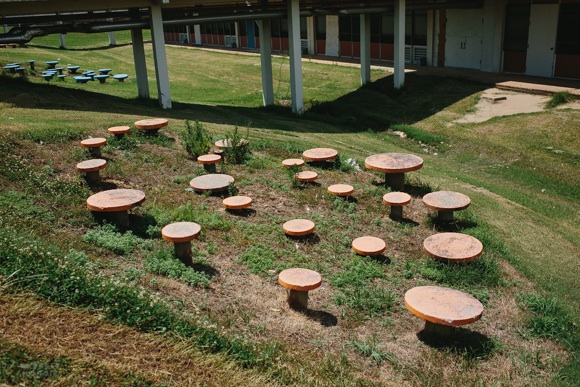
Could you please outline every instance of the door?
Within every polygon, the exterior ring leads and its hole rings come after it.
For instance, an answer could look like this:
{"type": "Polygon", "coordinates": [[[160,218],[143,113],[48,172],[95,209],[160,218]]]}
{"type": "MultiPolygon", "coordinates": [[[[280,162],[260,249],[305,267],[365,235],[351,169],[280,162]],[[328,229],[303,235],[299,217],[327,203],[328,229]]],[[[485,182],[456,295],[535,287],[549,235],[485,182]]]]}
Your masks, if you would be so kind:
{"type": "Polygon", "coordinates": [[[526,74],[535,76],[552,77],[554,64],[559,4],[532,4],[530,12],[530,26],[528,40],[528,48],[526,60],[526,74]]]}
{"type": "Polygon", "coordinates": [[[247,47],[250,48],[255,48],[255,38],[254,25],[254,21],[246,21],[246,27],[247,47]]]}
{"type": "Polygon", "coordinates": [[[481,65],[482,45],[482,36],[483,24],[481,10],[477,9],[473,10],[459,9],[451,9],[447,11],[445,51],[445,67],[458,67],[476,69],[480,69],[481,65]]]}

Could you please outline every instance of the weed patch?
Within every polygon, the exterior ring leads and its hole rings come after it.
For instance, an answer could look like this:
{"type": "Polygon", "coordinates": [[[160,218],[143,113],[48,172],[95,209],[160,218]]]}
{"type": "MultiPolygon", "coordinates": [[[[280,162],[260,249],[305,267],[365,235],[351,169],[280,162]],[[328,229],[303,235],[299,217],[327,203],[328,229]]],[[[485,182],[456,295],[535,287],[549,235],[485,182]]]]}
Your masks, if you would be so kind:
{"type": "Polygon", "coordinates": [[[105,224],[103,225],[87,231],[83,238],[86,242],[95,244],[100,247],[110,250],[115,253],[121,255],[125,255],[133,252],[136,248],[145,249],[151,249],[151,241],[145,240],[135,235],[130,231],[123,233],[119,232],[115,226],[111,224],[105,224]]]}
{"type": "Polygon", "coordinates": [[[564,91],[562,92],[557,92],[552,96],[548,102],[546,102],[546,108],[551,109],[563,104],[570,102],[574,100],[574,94],[573,96],[570,92],[564,91]]]}
{"type": "Polygon", "coordinates": [[[162,249],[149,254],[145,261],[145,268],[148,272],[159,275],[178,280],[192,286],[205,287],[209,287],[209,279],[204,273],[198,272],[187,266],[177,259],[170,250],[162,249]]]}

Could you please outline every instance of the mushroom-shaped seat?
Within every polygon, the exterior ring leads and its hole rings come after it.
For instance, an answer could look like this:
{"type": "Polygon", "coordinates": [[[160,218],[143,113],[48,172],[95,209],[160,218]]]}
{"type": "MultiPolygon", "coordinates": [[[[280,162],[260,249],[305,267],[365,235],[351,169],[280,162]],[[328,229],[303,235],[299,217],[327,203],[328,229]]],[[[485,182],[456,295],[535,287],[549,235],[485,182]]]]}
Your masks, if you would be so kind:
{"type": "Polygon", "coordinates": [[[365,236],[354,239],[352,243],[352,248],[357,254],[365,256],[375,256],[379,255],[385,251],[386,247],[385,241],[379,238],[371,236],[365,236]]]}
{"type": "Polygon", "coordinates": [[[329,186],[327,190],[329,194],[331,194],[337,196],[349,196],[354,192],[354,188],[350,185],[346,184],[335,184],[330,186],[329,186]]]}
{"type": "Polygon", "coordinates": [[[282,161],[282,165],[287,168],[290,168],[294,166],[298,167],[302,167],[304,164],[304,160],[295,158],[289,158],[291,159],[286,159],[282,161]]]}
{"type": "Polygon", "coordinates": [[[76,81],[75,82],[84,84],[91,80],[91,78],[90,77],[82,76],[76,76],[72,78],[76,81]]]}
{"type": "Polygon", "coordinates": [[[163,118],[152,118],[150,119],[146,119],[140,120],[135,122],[134,125],[136,129],[144,131],[145,133],[156,134],[160,128],[168,126],[168,120],[163,118]]]}
{"type": "Polygon", "coordinates": [[[64,81],[66,79],[67,75],[65,74],[60,74],[56,76],[60,81],[64,81]]]}
{"type": "Polygon", "coordinates": [[[117,74],[113,76],[114,79],[119,81],[120,82],[124,82],[124,80],[128,78],[128,74],[117,74]]]}
{"type": "Polygon", "coordinates": [[[107,166],[107,161],[103,159],[92,159],[90,160],[86,160],[81,162],[76,165],[77,168],[80,172],[85,173],[86,180],[90,182],[97,182],[100,180],[100,176],[99,171],[107,166]]]}
{"type": "Polygon", "coordinates": [[[218,192],[223,191],[228,189],[229,185],[234,183],[234,177],[224,174],[208,174],[206,175],[198,176],[190,181],[190,185],[195,191],[202,192],[209,191],[218,192]]]}
{"type": "Polygon", "coordinates": [[[297,180],[301,182],[310,182],[314,181],[318,178],[318,174],[316,172],[312,171],[302,171],[295,174],[296,181],[297,180]]]}
{"type": "Polygon", "coordinates": [[[81,141],[81,146],[84,148],[88,149],[89,153],[94,157],[99,158],[101,155],[101,147],[105,145],[106,143],[106,138],[102,138],[98,137],[100,138],[93,138],[85,139],[81,141]]]}
{"type": "Polygon", "coordinates": [[[111,69],[105,68],[103,69],[98,69],[97,71],[101,74],[105,75],[110,74],[108,73],[112,70],[111,69]]]}
{"type": "Polygon", "coordinates": [[[113,221],[124,227],[128,226],[128,210],[141,204],[145,199],[145,195],[142,191],[133,189],[111,189],[113,190],[102,191],[91,196],[87,200],[87,207],[92,211],[97,212],[110,213],[113,221]]]}
{"type": "Polygon", "coordinates": [[[72,74],[76,74],[78,69],[81,67],[79,66],[67,66],[67,70],[72,74]]]}
{"type": "Polygon", "coordinates": [[[279,284],[287,289],[288,289],[288,304],[292,309],[301,310],[307,309],[308,305],[308,292],[319,287],[322,280],[320,274],[312,270],[300,268],[291,268],[283,271],[279,274],[278,279],[279,284]]]}
{"type": "Polygon", "coordinates": [[[162,235],[163,239],[174,243],[175,256],[179,258],[186,265],[191,266],[192,264],[191,241],[199,235],[201,228],[199,224],[192,222],[177,222],[166,225],[162,230],[162,235]]]}
{"type": "Polygon", "coordinates": [[[421,319],[425,320],[425,332],[432,334],[437,334],[443,336],[450,336],[454,331],[454,327],[470,324],[480,319],[483,313],[483,306],[479,300],[472,296],[463,292],[454,289],[436,286],[420,286],[411,289],[406,292],[404,298],[405,305],[410,312],[421,319]]]}
{"type": "Polygon", "coordinates": [[[123,138],[126,133],[130,132],[130,126],[113,126],[115,127],[110,127],[107,129],[108,133],[109,133],[113,135],[118,139],[119,139],[123,138]]]}
{"type": "Polygon", "coordinates": [[[283,225],[283,229],[285,234],[292,236],[305,236],[310,234],[314,232],[315,226],[314,222],[307,219],[295,219],[285,222],[283,225]]]}
{"type": "Polygon", "coordinates": [[[426,207],[438,211],[438,215],[437,218],[442,221],[449,221],[453,220],[453,215],[454,211],[462,210],[466,208],[470,205],[471,201],[468,196],[458,192],[450,191],[437,191],[425,195],[422,199],[426,207]]]}
{"type": "Polygon", "coordinates": [[[332,160],[336,158],[338,154],[336,150],[329,148],[315,148],[304,151],[302,155],[305,160],[311,162],[315,162],[332,160]]]}
{"type": "Polygon", "coordinates": [[[216,164],[220,162],[221,162],[222,158],[221,155],[213,154],[205,154],[207,155],[202,155],[197,158],[198,163],[202,165],[207,172],[214,173],[216,172],[216,164]]]}
{"type": "Polygon", "coordinates": [[[93,78],[98,80],[100,83],[104,84],[109,77],[109,75],[103,74],[99,75],[94,75],[93,78]]]}
{"type": "Polygon", "coordinates": [[[397,220],[401,220],[403,217],[403,207],[407,205],[411,202],[411,196],[404,192],[389,192],[382,197],[383,203],[390,206],[390,218],[397,220]]]}
{"type": "Polygon", "coordinates": [[[239,210],[247,208],[252,205],[252,199],[247,196],[230,196],[232,197],[225,198],[222,203],[223,207],[229,210],[239,210]]]}
{"type": "Polygon", "coordinates": [[[425,239],[423,243],[424,251],[431,257],[435,259],[450,262],[468,262],[476,259],[482,255],[483,251],[483,245],[479,240],[471,236],[465,234],[450,232],[435,234],[425,239]]]}

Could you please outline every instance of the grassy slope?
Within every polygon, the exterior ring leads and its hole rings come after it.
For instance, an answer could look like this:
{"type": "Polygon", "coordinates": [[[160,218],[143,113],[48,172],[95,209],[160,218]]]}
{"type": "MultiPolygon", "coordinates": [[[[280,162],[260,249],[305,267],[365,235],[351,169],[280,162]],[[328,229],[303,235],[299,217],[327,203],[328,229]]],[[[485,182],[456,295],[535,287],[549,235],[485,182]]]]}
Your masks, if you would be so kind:
{"type": "MultiPolygon", "coordinates": [[[[579,112],[563,111],[500,119],[477,125],[448,125],[449,121],[468,109],[482,85],[432,78],[409,77],[403,94],[390,90],[390,78],[379,72],[373,72],[374,85],[357,90],[358,70],[333,66],[305,65],[305,99],[317,105],[303,119],[296,119],[283,110],[273,113],[267,109],[256,108],[260,104],[258,59],[254,57],[230,56],[199,51],[169,48],[173,99],[179,102],[172,111],[158,112],[155,102],[144,104],[118,98],[133,98],[136,93],[135,82],[80,85],[67,82],[58,88],[38,82],[37,93],[30,93],[30,84],[13,84],[0,90],[2,130],[27,133],[30,139],[45,136],[57,126],[73,138],[99,128],[130,122],[144,115],[164,115],[178,122],[184,118],[204,120],[214,132],[223,132],[227,125],[242,125],[252,121],[252,136],[304,146],[330,146],[362,163],[366,155],[386,151],[418,152],[425,158],[425,166],[418,176],[435,188],[454,189],[469,194],[473,201],[473,210],[501,235],[519,267],[552,295],[566,301],[577,322],[579,313],[578,273],[580,200],[578,186],[579,146],[574,124],[579,118],[579,112]],[[392,136],[384,131],[393,123],[411,124],[427,132],[445,136],[445,144],[433,144],[428,147],[392,136]],[[225,58],[236,66],[230,69],[222,65],[225,58]],[[198,72],[202,77],[191,73],[192,62],[198,72]],[[98,94],[112,95],[104,99],[98,94]]],[[[132,55],[130,45],[109,50],[56,51],[45,47],[0,51],[0,62],[23,61],[30,59],[31,51],[38,62],[61,57],[61,63],[81,64],[85,68],[114,67],[113,72],[131,72],[132,55]]],[[[287,99],[287,59],[274,59],[275,87],[278,99],[287,99]]],[[[150,73],[151,92],[154,96],[154,74],[150,73]]],[[[148,68],[153,68],[150,49],[148,49],[148,68]]],[[[77,44],[91,44],[84,39],[77,44]]],[[[70,38],[69,47],[76,41],[70,38]]]]}

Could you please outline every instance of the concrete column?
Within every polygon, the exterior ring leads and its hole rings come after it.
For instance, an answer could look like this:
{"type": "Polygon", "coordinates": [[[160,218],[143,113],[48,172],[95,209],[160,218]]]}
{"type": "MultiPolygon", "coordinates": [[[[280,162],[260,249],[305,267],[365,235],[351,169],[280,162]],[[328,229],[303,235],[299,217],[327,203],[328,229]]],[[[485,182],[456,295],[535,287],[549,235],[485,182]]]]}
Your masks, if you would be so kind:
{"type": "Polygon", "coordinates": [[[271,21],[267,18],[266,20],[258,21],[260,45],[260,51],[262,80],[263,104],[264,106],[273,105],[274,100],[272,68],[271,53],[271,21]]]}
{"type": "Polygon", "coordinates": [[[481,71],[498,72],[501,70],[502,55],[502,41],[504,24],[503,22],[505,15],[505,1],[501,0],[497,1],[486,0],[484,4],[483,15],[482,47],[481,62],[481,71]]]}
{"type": "Polygon", "coordinates": [[[339,17],[335,15],[327,15],[325,19],[326,19],[326,39],[325,56],[339,56],[339,48],[340,44],[339,39],[339,17]]]}
{"type": "Polygon", "coordinates": [[[162,16],[161,7],[160,5],[152,5],[150,9],[151,19],[151,30],[152,34],[154,58],[158,92],[158,98],[160,106],[164,109],[169,109],[172,107],[169,82],[168,69],[166,55],[162,16]]]}
{"type": "Polygon", "coordinates": [[[302,73],[301,50],[300,27],[299,0],[288,0],[288,22],[290,69],[290,83],[292,103],[292,113],[301,114],[304,112],[303,97],[303,84],[302,73]]]}
{"type": "Polygon", "coordinates": [[[66,49],[67,48],[66,43],[65,35],[63,34],[59,34],[60,44],[59,48],[64,49],[66,49]]]}
{"type": "Polygon", "coordinates": [[[109,41],[109,46],[116,46],[116,40],[115,33],[112,31],[108,33],[109,41]]]}
{"type": "Polygon", "coordinates": [[[397,90],[404,86],[405,57],[405,16],[406,0],[394,0],[394,78],[394,86],[397,90]]]}
{"type": "Polygon", "coordinates": [[[239,30],[239,22],[235,22],[234,24],[235,28],[236,48],[240,48],[239,30]]]}
{"type": "Polygon", "coordinates": [[[361,83],[362,85],[370,83],[371,79],[370,47],[371,40],[370,37],[371,33],[370,24],[371,19],[369,14],[360,14],[360,50],[361,72],[361,83]]]}
{"type": "Polygon", "coordinates": [[[309,55],[314,55],[315,53],[315,46],[316,32],[315,28],[314,17],[309,15],[306,19],[307,29],[307,36],[308,44],[307,46],[309,55]]]}
{"type": "Polygon", "coordinates": [[[133,52],[137,83],[138,91],[138,98],[149,99],[150,95],[149,89],[146,62],[144,48],[143,34],[141,29],[132,29],[131,31],[133,52]]]}
{"type": "Polygon", "coordinates": [[[434,47],[435,49],[435,30],[436,22],[435,24],[436,11],[427,11],[427,51],[426,64],[429,66],[433,66],[434,62],[435,52],[434,47]]]}
{"type": "Polygon", "coordinates": [[[188,44],[192,43],[191,42],[191,36],[190,38],[191,33],[190,29],[190,25],[186,25],[185,27],[186,27],[187,43],[188,44]]]}
{"type": "Polygon", "coordinates": [[[194,25],[194,31],[195,43],[196,45],[200,45],[202,44],[201,33],[201,29],[199,23],[198,25],[194,25]]]}

